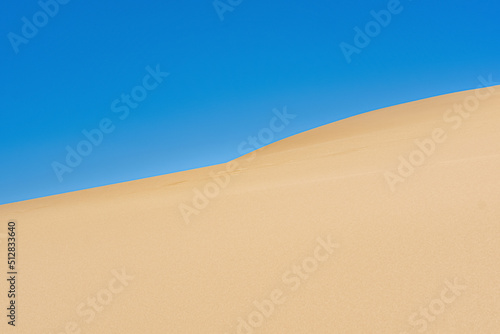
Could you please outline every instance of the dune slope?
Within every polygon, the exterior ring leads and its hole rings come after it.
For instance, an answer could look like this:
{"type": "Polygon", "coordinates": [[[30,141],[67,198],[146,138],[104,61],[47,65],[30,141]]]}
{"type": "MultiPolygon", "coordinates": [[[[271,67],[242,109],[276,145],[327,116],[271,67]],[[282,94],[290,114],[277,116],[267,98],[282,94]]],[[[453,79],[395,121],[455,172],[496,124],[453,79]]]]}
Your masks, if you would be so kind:
{"type": "MultiPolygon", "coordinates": [[[[500,86],[441,96],[370,112],[314,129],[278,142],[226,164],[115,185],[0,206],[3,238],[0,242],[2,262],[6,259],[6,220],[15,218],[18,228],[18,325],[14,328],[0,322],[1,333],[77,333],[114,334],[141,333],[395,333],[500,333],[500,119],[500,86]]],[[[3,278],[0,284],[0,303],[5,310],[7,283],[3,278]]]]}

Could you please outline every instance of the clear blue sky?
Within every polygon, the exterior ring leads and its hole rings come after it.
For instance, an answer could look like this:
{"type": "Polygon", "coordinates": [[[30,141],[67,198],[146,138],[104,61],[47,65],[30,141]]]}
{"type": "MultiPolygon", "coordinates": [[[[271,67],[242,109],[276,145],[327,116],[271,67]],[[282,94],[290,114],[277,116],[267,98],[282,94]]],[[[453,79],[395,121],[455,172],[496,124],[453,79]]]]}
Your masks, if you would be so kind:
{"type": "MultiPolygon", "coordinates": [[[[97,1],[62,0],[56,9],[53,1],[41,1],[53,5],[42,5],[34,0],[21,1],[3,1],[0,6],[1,56],[0,204],[180,171],[229,161],[239,155],[237,148],[242,141],[269,125],[273,108],[281,109],[286,106],[289,113],[298,115],[284,130],[276,134],[275,140],[363,112],[414,100],[478,87],[478,75],[489,76],[500,82],[500,4],[496,1],[465,1],[403,0],[389,23],[347,62],[339,45],[343,42],[354,45],[355,27],[364,28],[373,18],[370,11],[386,9],[391,1],[297,1],[221,0],[218,13],[212,1],[97,1]],[[105,117],[113,122],[114,131],[104,135],[103,141],[70,173],[64,173],[62,183],[53,170],[53,161],[65,163],[67,145],[74,148],[85,138],[81,131],[95,129],[105,117]],[[149,65],[153,71],[158,65],[168,76],[122,120],[111,108],[112,103],[142,83],[149,65]],[[44,6],[53,16],[38,13],[44,6]],[[40,27],[32,26],[34,19],[40,27]]],[[[149,87],[156,83],[149,77],[149,87]]]]}

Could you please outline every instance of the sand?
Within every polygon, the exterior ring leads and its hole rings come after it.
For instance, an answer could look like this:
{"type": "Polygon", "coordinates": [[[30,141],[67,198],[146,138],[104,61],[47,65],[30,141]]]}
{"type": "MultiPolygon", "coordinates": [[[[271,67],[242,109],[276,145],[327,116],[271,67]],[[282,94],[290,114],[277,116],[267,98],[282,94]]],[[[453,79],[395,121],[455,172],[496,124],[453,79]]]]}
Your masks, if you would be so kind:
{"type": "Polygon", "coordinates": [[[227,164],[0,206],[2,278],[6,276],[7,221],[17,220],[17,292],[16,327],[7,325],[7,279],[0,281],[1,333],[45,334],[76,333],[113,334],[144,333],[322,333],[483,333],[500,334],[500,86],[431,98],[366,113],[287,138],[227,164]]]}

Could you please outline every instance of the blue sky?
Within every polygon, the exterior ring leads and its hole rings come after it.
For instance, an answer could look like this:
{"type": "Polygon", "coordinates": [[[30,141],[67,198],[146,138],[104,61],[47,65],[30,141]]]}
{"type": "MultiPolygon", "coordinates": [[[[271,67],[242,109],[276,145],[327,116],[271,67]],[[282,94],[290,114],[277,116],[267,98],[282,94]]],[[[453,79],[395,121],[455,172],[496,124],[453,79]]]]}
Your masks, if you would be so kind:
{"type": "MultiPolygon", "coordinates": [[[[395,1],[296,1],[220,0],[217,11],[212,1],[186,1],[109,2],[28,0],[23,2],[5,1],[1,4],[0,30],[3,34],[0,43],[1,63],[0,204],[153,176],[225,162],[238,157],[238,144],[270,124],[274,108],[298,115],[284,130],[274,135],[277,140],[344,118],[383,107],[428,97],[477,87],[480,74],[500,82],[500,38],[499,3],[495,1],[461,1],[401,0],[399,6],[395,1]],[[58,178],[54,170],[54,160],[64,165],[68,146],[74,148],[85,138],[81,131],[96,129],[104,118],[111,120],[115,130],[103,136],[102,142],[71,171],[58,178]],[[148,68],[169,73],[123,120],[111,108],[112,103],[142,84],[148,68]],[[340,47],[343,42],[355,46],[355,26],[363,30],[374,18],[371,13],[389,8],[396,8],[388,24],[371,33],[370,43],[353,54],[349,64],[340,47]],[[44,8],[52,15],[40,13],[44,8]]],[[[148,85],[153,86],[154,78],[149,78],[148,85]]]]}

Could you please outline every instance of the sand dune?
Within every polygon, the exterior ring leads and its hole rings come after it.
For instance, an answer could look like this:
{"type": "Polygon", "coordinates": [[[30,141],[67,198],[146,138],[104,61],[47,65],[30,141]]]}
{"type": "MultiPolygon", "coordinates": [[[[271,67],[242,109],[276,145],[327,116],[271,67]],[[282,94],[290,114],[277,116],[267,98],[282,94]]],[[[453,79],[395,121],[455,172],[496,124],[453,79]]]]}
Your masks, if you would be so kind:
{"type": "MultiPolygon", "coordinates": [[[[0,325],[1,333],[78,333],[111,334],[146,333],[326,333],[483,333],[500,334],[500,86],[436,97],[366,113],[290,137],[226,164],[88,190],[0,206],[4,234],[8,218],[18,221],[18,315],[16,328],[7,325],[5,314],[0,325]]],[[[7,281],[0,280],[0,303],[7,308],[7,281]]],[[[2,263],[6,257],[6,239],[0,240],[2,263]]]]}

